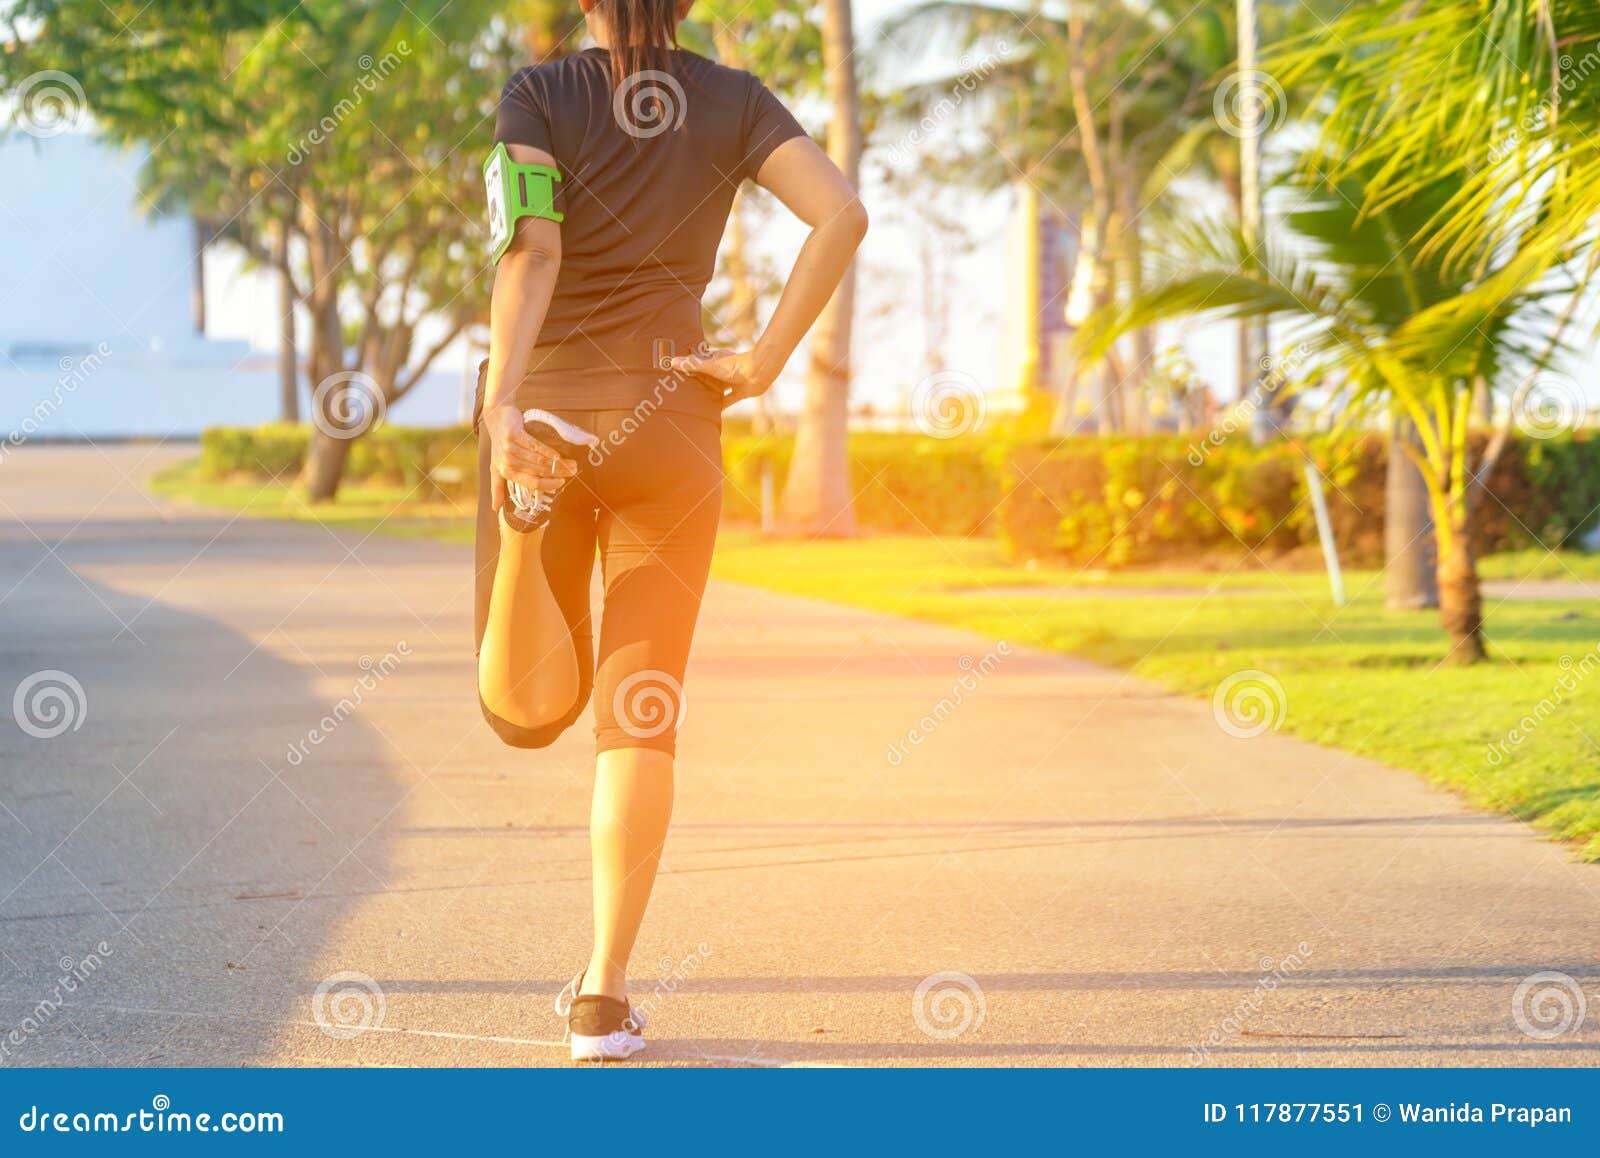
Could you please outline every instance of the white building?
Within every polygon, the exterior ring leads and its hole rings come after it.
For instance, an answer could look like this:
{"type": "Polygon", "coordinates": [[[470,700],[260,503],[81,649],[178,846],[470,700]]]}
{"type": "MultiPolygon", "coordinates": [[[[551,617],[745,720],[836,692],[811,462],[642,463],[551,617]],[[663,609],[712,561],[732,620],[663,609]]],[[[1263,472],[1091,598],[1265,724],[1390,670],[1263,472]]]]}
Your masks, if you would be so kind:
{"type": "MultiPolygon", "coordinates": [[[[87,133],[72,132],[42,139],[14,132],[0,142],[0,374],[0,441],[32,437],[191,436],[210,425],[262,423],[279,417],[275,351],[257,335],[275,333],[273,279],[244,270],[237,254],[212,252],[206,256],[208,313],[226,324],[198,333],[191,291],[194,282],[193,227],[190,219],[147,217],[138,207],[138,177],[143,154],[113,149],[87,133]]],[[[459,420],[459,374],[430,374],[388,417],[406,424],[443,424],[459,420]]]]}

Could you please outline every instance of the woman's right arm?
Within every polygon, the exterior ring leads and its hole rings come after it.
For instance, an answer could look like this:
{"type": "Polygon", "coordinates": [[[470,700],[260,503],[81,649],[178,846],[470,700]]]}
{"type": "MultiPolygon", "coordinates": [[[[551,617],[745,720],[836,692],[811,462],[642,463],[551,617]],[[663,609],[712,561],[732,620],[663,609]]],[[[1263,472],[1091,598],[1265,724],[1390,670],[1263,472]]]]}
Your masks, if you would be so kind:
{"type": "Polygon", "coordinates": [[[798,135],[775,148],[756,173],[756,182],[774,194],[786,207],[811,228],[768,324],[752,350],[675,358],[674,368],[716,380],[725,388],[726,405],[762,393],[771,385],[835,291],[868,228],[867,214],[854,189],[822,149],[808,137],[798,135]]]}

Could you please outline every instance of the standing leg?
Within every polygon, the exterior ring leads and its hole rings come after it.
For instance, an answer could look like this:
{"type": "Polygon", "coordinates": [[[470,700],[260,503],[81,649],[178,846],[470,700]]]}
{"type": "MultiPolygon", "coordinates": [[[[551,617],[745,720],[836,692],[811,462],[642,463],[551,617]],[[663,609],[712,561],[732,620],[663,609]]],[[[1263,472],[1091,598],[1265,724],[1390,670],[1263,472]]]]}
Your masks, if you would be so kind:
{"type": "Polygon", "coordinates": [[[590,828],[596,939],[581,991],[621,998],[626,992],[626,967],[648,904],[667,833],[673,802],[673,755],[653,749],[627,747],[598,754],[590,828]]]}
{"type": "Polygon", "coordinates": [[[597,769],[591,824],[595,942],[580,992],[622,999],[626,993],[626,969],[655,881],[672,809],[676,728],[683,713],[683,678],[713,549],[720,510],[722,477],[717,423],[663,411],[655,413],[609,455],[598,475],[599,535],[606,587],[596,679],[597,769]]]}

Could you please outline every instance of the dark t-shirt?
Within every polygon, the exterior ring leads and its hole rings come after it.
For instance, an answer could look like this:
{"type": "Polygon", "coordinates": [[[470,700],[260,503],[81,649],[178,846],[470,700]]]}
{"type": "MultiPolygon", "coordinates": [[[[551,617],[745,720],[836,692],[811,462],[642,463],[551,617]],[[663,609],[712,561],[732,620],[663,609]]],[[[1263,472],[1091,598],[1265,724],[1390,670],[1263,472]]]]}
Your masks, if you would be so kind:
{"type": "Polygon", "coordinates": [[[561,230],[562,258],[554,293],[538,340],[541,349],[560,344],[565,355],[561,371],[534,373],[548,404],[600,408],[637,402],[642,378],[651,383],[660,375],[616,372],[646,370],[657,340],[671,341],[676,352],[686,353],[702,338],[701,305],[736,190],[777,146],[805,131],[758,78],[684,51],[672,52],[670,72],[635,74],[632,85],[613,92],[607,51],[590,50],[516,72],[501,94],[495,140],[540,148],[553,156],[563,180],[557,185],[556,208],[565,215],[561,230]],[[573,373],[572,354],[594,361],[573,373]]]}

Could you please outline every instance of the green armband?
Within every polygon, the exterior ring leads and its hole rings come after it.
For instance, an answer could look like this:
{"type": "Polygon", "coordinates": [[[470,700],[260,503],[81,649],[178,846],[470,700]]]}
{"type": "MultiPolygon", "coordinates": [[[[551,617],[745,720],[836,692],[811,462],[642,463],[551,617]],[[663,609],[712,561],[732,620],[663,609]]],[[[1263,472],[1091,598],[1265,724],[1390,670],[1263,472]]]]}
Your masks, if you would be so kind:
{"type": "Polygon", "coordinates": [[[512,241],[517,220],[524,217],[539,217],[561,223],[564,215],[553,208],[554,183],[562,179],[553,167],[537,164],[521,164],[512,160],[504,143],[498,143],[490,154],[483,167],[488,202],[492,263],[498,263],[512,241]]]}

